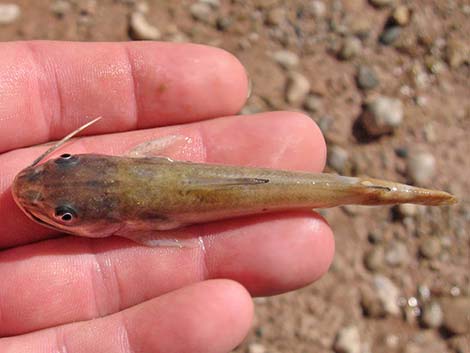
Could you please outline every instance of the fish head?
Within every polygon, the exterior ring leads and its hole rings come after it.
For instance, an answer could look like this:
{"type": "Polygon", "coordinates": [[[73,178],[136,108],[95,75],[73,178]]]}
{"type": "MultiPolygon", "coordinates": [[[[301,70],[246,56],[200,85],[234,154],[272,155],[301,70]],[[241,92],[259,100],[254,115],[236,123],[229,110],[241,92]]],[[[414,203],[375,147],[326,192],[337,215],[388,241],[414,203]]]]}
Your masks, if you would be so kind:
{"type": "Polygon", "coordinates": [[[109,221],[109,212],[103,205],[102,199],[96,197],[98,191],[89,186],[83,187],[82,178],[91,174],[100,175],[100,160],[92,157],[89,161],[86,155],[77,155],[63,154],[59,158],[50,160],[42,164],[25,168],[17,174],[12,185],[12,194],[15,201],[20,208],[30,219],[44,226],[66,233],[89,237],[100,237],[109,236],[117,230],[116,225],[109,221]]]}

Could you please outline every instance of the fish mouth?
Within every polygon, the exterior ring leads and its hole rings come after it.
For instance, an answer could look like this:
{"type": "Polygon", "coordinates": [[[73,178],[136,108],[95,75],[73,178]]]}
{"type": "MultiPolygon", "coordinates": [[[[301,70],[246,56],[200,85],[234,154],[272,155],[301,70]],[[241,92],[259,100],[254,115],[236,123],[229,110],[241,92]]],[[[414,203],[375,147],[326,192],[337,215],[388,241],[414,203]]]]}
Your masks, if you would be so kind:
{"type": "Polygon", "coordinates": [[[31,213],[29,214],[32,219],[36,222],[42,225],[52,227],[52,226],[44,221],[38,217],[31,213]]]}

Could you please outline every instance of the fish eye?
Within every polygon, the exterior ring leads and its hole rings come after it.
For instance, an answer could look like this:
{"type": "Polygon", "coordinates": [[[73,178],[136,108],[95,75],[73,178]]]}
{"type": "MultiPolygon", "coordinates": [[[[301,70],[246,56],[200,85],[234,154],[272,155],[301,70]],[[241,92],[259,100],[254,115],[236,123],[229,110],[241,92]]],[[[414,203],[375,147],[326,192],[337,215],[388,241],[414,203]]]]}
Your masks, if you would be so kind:
{"type": "Polygon", "coordinates": [[[59,219],[64,222],[68,222],[67,223],[72,221],[77,217],[77,213],[76,212],[72,207],[68,206],[59,206],[55,208],[55,217],[59,219]]]}
{"type": "Polygon", "coordinates": [[[60,155],[55,161],[56,164],[65,166],[74,164],[78,161],[78,157],[74,155],[67,153],[60,155]]]}

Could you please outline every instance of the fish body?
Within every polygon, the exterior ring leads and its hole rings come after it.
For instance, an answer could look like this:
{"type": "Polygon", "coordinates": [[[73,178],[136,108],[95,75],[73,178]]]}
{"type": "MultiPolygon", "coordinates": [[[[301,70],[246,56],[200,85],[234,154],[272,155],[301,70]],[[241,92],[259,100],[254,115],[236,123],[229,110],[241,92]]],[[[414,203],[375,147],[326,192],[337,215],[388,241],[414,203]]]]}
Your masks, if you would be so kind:
{"type": "Polygon", "coordinates": [[[430,190],[376,179],[348,177],[331,174],[318,174],[257,168],[181,162],[158,157],[138,158],[92,154],[71,155],[65,154],[58,158],[26,168],[18,174],[13,183],[12,190],[15,201],[30,218],[44,225],[64,232],[87,237],[101,237],[116,235],[135,239],[137,233],[170,230],[194,224],[250,215],[289,210],[310,210],[314,208],[325,208],[348,204],[379,205],[402,203],[416,203],[430,205],[448,205],[456,202],[455,198],[446,192],[430,190]]]}

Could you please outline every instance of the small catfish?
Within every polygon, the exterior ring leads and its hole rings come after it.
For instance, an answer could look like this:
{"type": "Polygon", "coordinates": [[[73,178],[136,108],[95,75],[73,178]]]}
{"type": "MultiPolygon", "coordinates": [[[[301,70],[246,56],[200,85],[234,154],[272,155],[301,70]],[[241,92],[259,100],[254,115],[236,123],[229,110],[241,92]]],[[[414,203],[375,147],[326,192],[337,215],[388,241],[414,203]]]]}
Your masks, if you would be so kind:
{"type": "MultiPolygon", "coordinates": [[[[452,194],[377,179],[246,167],[215,165],[175,161],[164,157],[141,157],[137,158],[96,154],[63,154],[58,158],[39,164],[45,158],[76,134],[99,119],[99,117],[74,131],[49,149],[16,176],[12,188],[14,199],[28,217],[40,224],[59,231],[85,237],[121,236],[151,246],[173,244],[165,242],[167,231],[195,224],[251,215],[291,210],[308,210],[352,204],[367,205],[385,205],[409,203],[437,206],[454,204],[457,200],[452,194]]],[[[175,239],[175,245],[184,244],[175,239]]]]}

